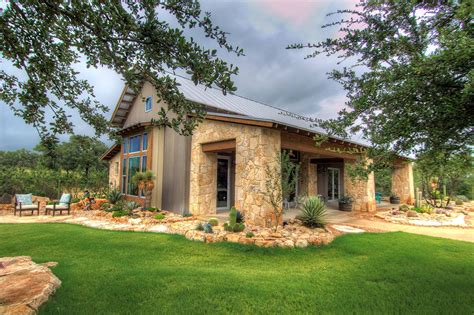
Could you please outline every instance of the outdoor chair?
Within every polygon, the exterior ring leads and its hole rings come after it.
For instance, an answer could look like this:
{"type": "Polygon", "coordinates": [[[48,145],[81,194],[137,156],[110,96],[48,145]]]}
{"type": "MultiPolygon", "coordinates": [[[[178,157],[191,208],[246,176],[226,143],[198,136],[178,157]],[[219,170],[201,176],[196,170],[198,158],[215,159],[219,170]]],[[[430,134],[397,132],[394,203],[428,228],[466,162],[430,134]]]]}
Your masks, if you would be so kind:
{"type": "Polygon", "coordinates": [[[58,200],[54,200],[52,205],[47,205],[45,211],[46,215],[52,212],[53,217],[57,211],[59,211],[61,216],[63,211],[67,211],[68,216],[70,213],[71,198],[71,194],[62,194],[62,195],[59,201],[58,200]]]}
{"type": "Polygon", "coordinates": [[[39,200],[37,203],[33,203],[33,201],[32,194],[16,194],[15,197],[14,214],[15,216],[18,211],[21,218],[22,212],[26,211],[31,212],[32,216],[35,210],[39,216],[40,203],[39,200]]]}
{"type": "Polygon", "coordinates": [[[376,192],[375,195],[375,199],[377,204],[380,204],[381,202],[382,197],[382,193],[376,192]]]}

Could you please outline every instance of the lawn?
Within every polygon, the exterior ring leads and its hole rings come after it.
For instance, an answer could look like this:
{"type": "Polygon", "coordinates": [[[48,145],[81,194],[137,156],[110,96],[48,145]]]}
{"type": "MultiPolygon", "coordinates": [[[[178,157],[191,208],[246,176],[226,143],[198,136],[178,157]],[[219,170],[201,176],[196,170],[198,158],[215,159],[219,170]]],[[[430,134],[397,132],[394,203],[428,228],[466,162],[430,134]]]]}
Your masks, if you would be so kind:
{"type": "Polygon", "coordinates": [[[48,303],[41,308],[40,313],[94,314],[115,313],[307,313],[435,313],[472,314],[474,310],[474,244],[401,233],[347,235],[337,238],[331,245],[319,248],[297,249],[266,249],[227,243],[209,244],[188,241],[184,237],[149,233],[106,231],[65,224],[27,224],[21,225],[0,225],[0,256],[30,255],[37,262],[56,261],[60,264],[52,270],[62,281],[62,286],[48,303]]]}

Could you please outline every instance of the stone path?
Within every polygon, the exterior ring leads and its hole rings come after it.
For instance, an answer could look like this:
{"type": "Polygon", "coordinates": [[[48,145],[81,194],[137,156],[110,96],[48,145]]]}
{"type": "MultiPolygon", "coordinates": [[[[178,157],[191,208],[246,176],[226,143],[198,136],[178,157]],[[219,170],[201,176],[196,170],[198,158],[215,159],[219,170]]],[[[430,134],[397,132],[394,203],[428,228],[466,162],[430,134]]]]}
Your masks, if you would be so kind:
{"type": "Polygon", "coordinates": [[[35,314],[40,306],[60,287],[61,281],[53,274],[49,268],[56,265],[56,263],[37,264],[31,260],[31,257],[25,256],[20,256],[16,257],[6,257],[0,258],[0,314],[10,315],[17,314],[35,314]]]}

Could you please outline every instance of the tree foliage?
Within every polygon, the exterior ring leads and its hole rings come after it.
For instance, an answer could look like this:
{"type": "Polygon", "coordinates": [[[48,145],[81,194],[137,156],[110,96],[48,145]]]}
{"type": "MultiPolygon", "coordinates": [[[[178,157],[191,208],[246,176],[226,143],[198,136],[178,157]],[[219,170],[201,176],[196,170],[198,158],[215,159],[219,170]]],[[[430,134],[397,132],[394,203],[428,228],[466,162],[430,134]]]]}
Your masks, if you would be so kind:
{"type": "Polygon", "coordinates": [[[36,128],[47,148],[55,144],[57,134],[74,133],[68,110],[76,110],[82,120],[93,126],[97,134],[104,134],[109,129],[104,115],[108,107],[95,100],[93,88],[87,81],[80,79],[74,67],[78,62],[85,62],[88,67],[105,66],[120,74],[129,86],[137,90],[146,79],[156,88],[158,96],[169,104],[172,115],[162,110],[156,123],[173,128],[181,134],[190,134],[201,117],[200,107],[186,100],[178,90],[176,81],[165,72],[181,69],[190,75],[195,84],[201,83],[206,86],[217,85],[224,93],[236,90],[230,76],[237,74],[238,69],[217,57],[217,49],[206,49],[184,34],[182,30],[196,28],[202,30],[205,36],[214,40],[217,48],[240,55],[242,50],[229,44],[226,33],[212,23],[209,13],[202,13],[198,0],[159,0],[87,1],[19,0],[10,2],[10,8],[0,15],[0,49],[2,57],[22,71],[22,76],[0,70],[0,99],[10,106],[14,113],[36,128]],[[172,17],[179,27],[174,27],[164,19],[167,15],[172,17]],[[49,126],[48,115],[53,115],[49,126]],[[190,117],[190,112],[199,114],[190,117]]]}
{"type": "Polygon", "coordinates": [[[377,166],[384,167],[393,154],[412,155],[427,158],[436,158],[438,163],[443,163],[447,157],[453,154],[465,154],[473,143],[474,99],[473,95],[474,61],[474,49],[472,15],[472,1],[382,1],[362,0],[354,10],[342,10],[332,13],[343,18],[323,27],[338,26],[340,37],[312,44],[297,44],[287,47],[297,49],[305,48],[314,50],[306,58],[312,58],[322,54],[327,56],[336,55],[341,61],[352,62],[349,66],[332,70],[328,76],[341,84],[347,93],[346,108],[339,112],[339,117],[328,121],[312,120],[333,134],[345,137],[359,132],[374,146],[367,152],[374,162],[369,170],[377,166]]]}

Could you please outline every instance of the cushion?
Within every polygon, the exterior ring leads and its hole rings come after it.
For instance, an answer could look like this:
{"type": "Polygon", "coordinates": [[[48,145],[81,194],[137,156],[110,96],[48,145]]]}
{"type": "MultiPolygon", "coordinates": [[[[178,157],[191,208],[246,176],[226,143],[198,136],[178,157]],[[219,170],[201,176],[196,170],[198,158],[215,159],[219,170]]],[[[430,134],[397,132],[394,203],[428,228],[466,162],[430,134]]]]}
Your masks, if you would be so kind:
{"type": "MultiPolygon", "coordinates": [[[[68,207],[63,205],[56,205],[55,209],[57,210],[67,210],[68,207]]],[[[53,210],[54,209],[54,205],[48,205],[47,204],[46,209],[51,210],[53,210]]]]}
{"type": "Polygon", "coordinates": [[[32,196],[32,194],[17,194],[15,195],[17,202],[22,204],[22,206],[29,205],[33,205],[32,196]]]}
{"type": "Polygon", "coordinates": [[[67,206],[70,203],[71,199],[71,194],[62,194],[62,195],[59,201],[59,205],[63,206],[67,206]]]}
{"type": "MultiPolygon", "coordinates": [[[[22,203],[21,208],[23,210],[34,210],[38,209],[38,206],[36,205],[23,205],[22,203]]],[[[18,210],[20,209],[20,205],[16,206],[16,209],[18,210]]]]}

